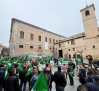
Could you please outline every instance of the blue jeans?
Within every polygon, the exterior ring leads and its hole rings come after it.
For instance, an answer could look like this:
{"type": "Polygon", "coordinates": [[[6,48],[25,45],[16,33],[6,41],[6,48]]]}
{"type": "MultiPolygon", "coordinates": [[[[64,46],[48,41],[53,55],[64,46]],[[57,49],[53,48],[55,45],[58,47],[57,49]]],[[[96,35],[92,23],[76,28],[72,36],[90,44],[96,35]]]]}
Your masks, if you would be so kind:
{"type": "Polygon", "coordinates": [[[56,86],[56,91],[64,91],[64,87],[60,86],[56,86]]]}
{"type": "Polygon", "coordinates": [[[70,84],[73,85],[74,85],[74,83],[73,79],[69,74],[70,84]]]}
{"type": "Polygon", "coordinates": [[[26,86],[27,82],[23,83],[25,82],[21,82],[20,87],[20,91],[22,91],[22,87],[24,83],[23,91],[27,90],[26,89],[26,86]]]}
{"type": "Polygon", "coordinates": [[[0,85],[0,91],[2,91],[3,84],[1,82],[0,85]]]}

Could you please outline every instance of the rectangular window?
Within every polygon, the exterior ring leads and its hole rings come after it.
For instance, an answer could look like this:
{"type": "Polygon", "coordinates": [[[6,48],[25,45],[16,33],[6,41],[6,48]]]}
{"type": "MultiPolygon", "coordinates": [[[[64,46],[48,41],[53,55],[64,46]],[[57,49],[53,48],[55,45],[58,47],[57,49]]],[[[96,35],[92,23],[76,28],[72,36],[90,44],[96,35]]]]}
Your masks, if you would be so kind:
{"type": "Polygon", "coordinates": [[[55,39],[53,39],[53,45],[55,43],[55,39]]]}
{"type": "Polygon", "coordinates": [[[56,43],[58,43],[58,40],[56,40],[56,43]]]}
{"type": "Polygon", "coordinates": [[[93,45],[93,48],[95,48],[95,45],[93,45]]]}
{"type": "Polygon", "coordinates": [[[41,36],[39,34],[38,39],[40,42],[41,40],[41,36]]]}
{"type": "Polygon", "coordinates": [[[31,33],[30,36],[30,40],[34,40],[34,34],[31,33]]]}
{"type": "Polygon", "coordinates": [[[67,50],[70,51],[70,49],[67,50]]]}
{"type": "Polygon", "coordinates": [[[19,48],[23,48],[23,45],[19,45],[19,48]]]}
{"type": "Polygon", "coordinates": [[[51,50],[53,48],[50,47],[49,49],[51,50]]]}
{"type": "Polygon", "coordinates": [[[61,47],[61,44],[59,44],[59,47],[61,47]]]}
{"type": "Polygon", "coordinates": [[[74,39],[72,40],[71,41],[71,45],[75,45],[75,43],[74,39]]]}
{"type": "Polygon", "coordinates": [[[47,37],[45,37],[45,42],[47,42],[47,37]]]}
{"type": "Polygon", "coordinates": [[[24,38],[24,32],[22,31],[20,31],[20,38],[24,38]]]}
{"type": "Polygon", "coordinates": [[[73,51],[75,51],[75,48],[73,48],[73,51]]]}
{"type": "Polygon", "coordinates": [[[30,49],[33,49],[33,46],[30,46],[30,49]]]}
{"type": "Polygon", "coordinates": [[[49,38],[49,43],[51,43],[51,38],[49,38]]]}
{"type": "Polygon", "coordinates": [[[38,48],[39,49],[41,49],[40,45],[38,48]]]}

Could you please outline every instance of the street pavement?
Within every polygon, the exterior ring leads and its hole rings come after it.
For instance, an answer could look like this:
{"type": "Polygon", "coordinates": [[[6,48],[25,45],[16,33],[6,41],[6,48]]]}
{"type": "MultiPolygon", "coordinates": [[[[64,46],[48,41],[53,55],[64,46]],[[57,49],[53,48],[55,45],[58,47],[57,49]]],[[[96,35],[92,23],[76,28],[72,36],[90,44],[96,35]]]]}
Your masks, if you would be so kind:
{"type": "MultiPolygon", "coordinates": [[[[69,83],[70,85],[69,77],[67,75],[67,84],[64,91],[77,91],[77,87],[80,85],[79,80],[79,79],[75,74],[74,79],[74,86],[70,86],[69,83]]],[[[55,83],[53,81],[52,86],[52,91],[56,91],[55,87],[55,83]]],[[[54,74],[55,71],[57,71],[57,67],[52,67],[52,73],[54,74]]],[[[29,87],[27,82],[27,84],[26,91],[29,91],[29,87]]]]}

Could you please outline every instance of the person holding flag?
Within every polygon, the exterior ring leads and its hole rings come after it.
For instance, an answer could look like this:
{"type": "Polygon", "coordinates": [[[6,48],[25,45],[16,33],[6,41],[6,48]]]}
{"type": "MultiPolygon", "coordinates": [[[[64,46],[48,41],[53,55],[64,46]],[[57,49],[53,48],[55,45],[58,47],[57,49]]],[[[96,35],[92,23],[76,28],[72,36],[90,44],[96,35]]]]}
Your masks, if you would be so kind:
{"type": "Polygon", "coordinates": [[[34,74],[38,73],[37,68],[37,66],[34,66],[32,71],[30,72],[29,77],[29,91],[31,89],[30,86],[30,82],[31,78],[34,74]]]}
{"type": "Polygon", "coordinates": [[[19,82],[18,78],[16,74],[16,69],[12,67],[10,70],[10,72],[9,76],[4,79],[3,85],[4,91],[20,91],[19,88],[19,82]]]}
{"type": "Polygon", "coordinates": [[[68,66],[67,71],[69,76],[70,82],[69,86],[70,84],[71,86],[74,85],[74,79],[73,81],[74,74],[72,64],[68,63],[68,66]]]}
{"type": "Polygon", "coordinates": [[[27,90],[26,89],[26,86],[28,78],[26,75],[26,74],[28,70],[26,66],[27,65],[23,65],[23,69],[20,71],[19,76],[20,81],[21,79],[20,87],[20,91],[22,91],[22,87],[24,83],[23,91],[27,90]]]}
{"type": "MultiPolygon", "coordinates": [[[[35,83],[37,83],[38,78],[42,70],[42,68],[39,68],[37,73],[32,76],[30,81],[31,89],[35,88],[34,89],[35,90],[37,90],[40,84],[41,85],[44,83],[39,84],[41,83],[39,82],[36,86],[35,83]],[[34,86],[35,84],[35,87],[34,86]]],[[[40,90],[42,91],[41,88],[40,90]]],[[[42,79],[41,77],[40,79],[42,79]]]]}

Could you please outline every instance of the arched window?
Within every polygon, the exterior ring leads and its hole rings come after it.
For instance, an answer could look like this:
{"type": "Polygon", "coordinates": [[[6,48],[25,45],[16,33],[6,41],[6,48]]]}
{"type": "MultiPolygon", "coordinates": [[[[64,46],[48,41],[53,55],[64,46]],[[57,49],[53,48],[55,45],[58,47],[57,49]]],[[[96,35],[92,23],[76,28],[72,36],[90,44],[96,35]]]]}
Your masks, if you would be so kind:
{"type": "Polygon", "coordinates": [[[89,10],[86,10],[85,13],[86,16],[90,15],[90,14],[89,10]]]}

